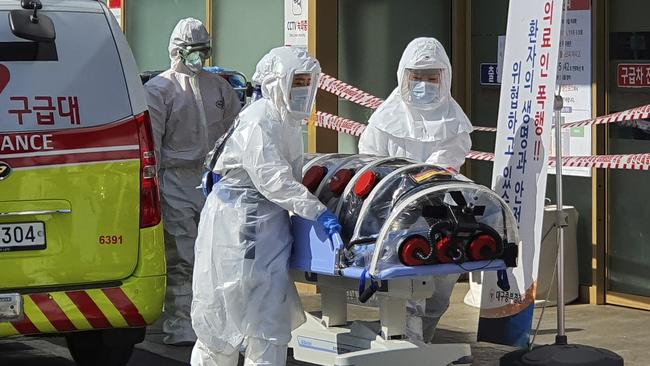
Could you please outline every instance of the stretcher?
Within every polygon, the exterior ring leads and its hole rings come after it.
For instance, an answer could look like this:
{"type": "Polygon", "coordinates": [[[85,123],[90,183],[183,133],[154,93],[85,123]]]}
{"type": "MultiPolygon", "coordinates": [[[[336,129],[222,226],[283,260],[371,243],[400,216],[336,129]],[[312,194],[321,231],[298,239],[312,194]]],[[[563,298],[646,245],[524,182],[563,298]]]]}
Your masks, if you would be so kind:
{"type": "MultiPolygon", "coordinates": [[[[408,160],[357,155],[328,154],[310,156],[303,172],[303,183],[339,217],[344,231],[331,237],[316,223],[296,216],[292,217],[294,242],[289,266],[295,281],[319,285],[322,314],[318,317],[307,313],[307,322],[294,331],[290,346],[296,360],[323,365],[375,365],[420,364],[432,365],[471,364],[471,350],[468,344],[425,344],[406,339],[407,300],[424,300],[433,294],[433,277],[478,271],[500,271],[516,266],[519,242],[516,222],[505,201],[492,191],[450,170],[427,164],[418,164],[408,160]],[[347,294],[349,290],[357,290],[362,303],[373,297],[379,309],[379,322],[349,322],[347,315],[347,294]]],[[[500,285],[508,288],[506,275],[500,285]]]]}

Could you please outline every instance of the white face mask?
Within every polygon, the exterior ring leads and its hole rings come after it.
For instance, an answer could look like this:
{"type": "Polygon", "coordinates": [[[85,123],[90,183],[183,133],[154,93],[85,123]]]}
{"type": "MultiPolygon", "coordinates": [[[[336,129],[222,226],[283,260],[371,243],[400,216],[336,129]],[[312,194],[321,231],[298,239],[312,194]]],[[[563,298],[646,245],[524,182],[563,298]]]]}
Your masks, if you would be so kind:
{"type": "Polygon", "coordinates": [[[309,106],[310,86],[306,86],[304,87],[292,87],[290,94],[290,103],[289,107],[292,112],[305,113],[312,112],[308,110],[309,106]]]}
{"type": "Polygon", "coordinates": [[[410,92],[409,94],[411,103],[416,104],[424,105],[425,104],[431,104],[439,101],[440,97],[440,84],[427,81],[417,81],[413,80],[409,82],[409,88],[410,92]]]}
{"type": "Polygon", "coordinates": [[[192,52],[186,56],[184,62],[187,67],[194,73],[198,73],[202,70],[204,61],[202,57],[200,52],[192,52]]]}

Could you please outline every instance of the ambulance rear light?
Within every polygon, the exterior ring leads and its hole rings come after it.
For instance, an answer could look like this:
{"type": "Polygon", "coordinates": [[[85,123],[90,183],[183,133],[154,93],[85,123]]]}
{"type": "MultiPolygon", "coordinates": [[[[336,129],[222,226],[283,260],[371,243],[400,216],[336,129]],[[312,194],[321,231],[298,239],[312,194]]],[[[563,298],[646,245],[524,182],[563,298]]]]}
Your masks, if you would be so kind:
{"type": "Polygon", "coordinates": [[[140,196],[140,227],[145,228],[155,226],[159,224],[161,220],[161,206],[157,170],[153,137],[150,119],[148,112],[145,112],[135,117],[136,125],[137,123],[140,151],[140,160],[141,172],[140,183],[141,187],[140,196]]]}

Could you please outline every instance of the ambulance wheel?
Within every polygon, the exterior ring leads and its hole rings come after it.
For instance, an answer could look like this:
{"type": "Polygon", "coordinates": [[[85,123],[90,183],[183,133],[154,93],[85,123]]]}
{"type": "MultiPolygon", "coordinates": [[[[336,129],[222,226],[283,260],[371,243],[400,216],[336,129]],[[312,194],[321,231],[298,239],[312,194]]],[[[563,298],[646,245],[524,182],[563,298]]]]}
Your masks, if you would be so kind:
{"type": "Polygon", "coordinates": [[[78,366],[123,366],[127,364],[133,352],[135,344],[139,343],[144,340],[145,328],[134,328],[132,329],[111,329],[99,331],[91,331],[71,333],[66,336],[67,345],[70,353],[78,366]]]}

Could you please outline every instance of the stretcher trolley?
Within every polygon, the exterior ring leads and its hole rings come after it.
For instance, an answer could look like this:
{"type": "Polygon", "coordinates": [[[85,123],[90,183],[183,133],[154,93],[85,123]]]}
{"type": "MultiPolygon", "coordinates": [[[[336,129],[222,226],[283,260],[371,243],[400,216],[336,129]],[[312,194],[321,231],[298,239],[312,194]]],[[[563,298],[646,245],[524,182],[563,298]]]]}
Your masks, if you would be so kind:
{"type": "MultiPolygon", "coordinates": [[[[471,352],[468,344],[424,344],[407,340],[405,334],[407,300],[424,300],[433,294],[433,276],[480,271],[502,271],[517,264],[519,241],[515,218],[504,200],[493,191],[450,170],[433,165],[416,163],[407,159],[359,155],[328,154],[324,155],[308,155],[303,174],[303,183],[338,217],[343,229],[341,234],[329,237],[317,223],[294,216],[292,221],[295,240],[289,265],[295,281],[319,285],[322,314],[320,318],[307,314],[307,322],[294,331],[290,345],[296,360],[323,365],[421,365],[471,364],[471,352]],[[364,303],[373,296],[379,308],[380,322],[348,322],[346,294],[350,289],[358,289],[360,302],[364,303]]],[[[507,277],[499,275],[501,288],[508,288],[507,277]]]]}

